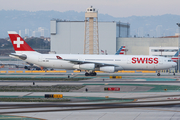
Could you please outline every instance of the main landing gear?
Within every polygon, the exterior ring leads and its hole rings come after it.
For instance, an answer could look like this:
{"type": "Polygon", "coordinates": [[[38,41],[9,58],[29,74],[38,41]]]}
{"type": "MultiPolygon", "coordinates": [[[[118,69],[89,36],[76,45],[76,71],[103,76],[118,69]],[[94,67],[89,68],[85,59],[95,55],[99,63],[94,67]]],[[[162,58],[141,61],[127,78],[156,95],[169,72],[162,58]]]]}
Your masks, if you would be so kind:
{"type": "Polygon", "coordinates": [[[86,71],[85,76],[96,76],[97,75],[96,72],[87,72],[86,71]]]}

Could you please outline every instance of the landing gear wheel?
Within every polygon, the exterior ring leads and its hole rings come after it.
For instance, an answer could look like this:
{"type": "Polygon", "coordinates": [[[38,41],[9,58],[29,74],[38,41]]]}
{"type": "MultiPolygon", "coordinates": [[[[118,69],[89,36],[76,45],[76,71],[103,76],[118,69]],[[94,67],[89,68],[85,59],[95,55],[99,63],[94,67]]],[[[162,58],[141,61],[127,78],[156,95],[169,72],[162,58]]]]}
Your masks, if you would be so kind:
{"type": "Polygon", "coordinates": [[[94,76],[98,75],[96,74],[98,73],[94,72],[94,76]]]}
{"type": "Polygon", "coordinates": [[[175,76],[175,73],[172,74],[175,76]]]}
{"type": "Polygon", "coordinates": [[[157,73],[157,76],[160,76],[160,73],[157,73]]]}
{"type": "Polygon", "coordinates": [[[87,72],[86,71],[85,76],[96,76],[98,74],[95,72],[91,72],[89,73],[87,72]]]}
{"type": "Polygon", "coordinates": [[[89,76],[90,74],[86,72],[85,75],[85,76],[89,76]]]}
{"type": "Polygon", "coordinates": [[[94,73],[92,72],[91,71],[90,76],[94,76],[94,73]]]}
{"type": "Polygon", "coordinates": [[[92,76],[96,76],[97,75],[96,72],[93,72],[89,74],[92,76]]]}

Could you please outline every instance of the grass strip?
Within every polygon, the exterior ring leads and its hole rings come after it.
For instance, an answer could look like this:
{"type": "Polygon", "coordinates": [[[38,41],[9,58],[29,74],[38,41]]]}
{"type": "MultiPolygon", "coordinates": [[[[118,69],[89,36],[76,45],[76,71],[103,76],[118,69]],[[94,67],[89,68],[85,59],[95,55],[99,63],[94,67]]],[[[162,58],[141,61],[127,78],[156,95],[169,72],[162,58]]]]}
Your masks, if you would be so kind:
{"type": "Polygon", "coordinates": [[[77,90],[83,88],[81,87],[85,87],[82,85],[56,85],[52,86],[0,86],[0,92],[68,92],[72,90],[77,90]]]}
{"type": "MultiPolygon", "coordinates": [[[[114,85],[119,86],[117,85],[122,86],[141,86],[152,87],[154,87],[146,92],[150,92],[165,91],[172,91],[177,90],[175,91],[180,91],[180,86],[172,85],[158,85],[144,84],[108,84],[105,86],[114,85]]],[[[82,84],[85,85],[106,85],[104,84],[82,84]]]]}
{"type": "Polygon", "coordinates": [[[64,102],[71,101],[69,99],[61,98],[0,98],[0,102],[64,102]]]}
{"type": "Polygon", "coordinates": [[[52,77],[38,77],[40,78],[33,77],[35,78],[27,77],[0,77],[0,80],[45,80],[49,81],[53,80],[62,81],[73,81],[86,80],[91,78],[66,78],[52,77]]]}

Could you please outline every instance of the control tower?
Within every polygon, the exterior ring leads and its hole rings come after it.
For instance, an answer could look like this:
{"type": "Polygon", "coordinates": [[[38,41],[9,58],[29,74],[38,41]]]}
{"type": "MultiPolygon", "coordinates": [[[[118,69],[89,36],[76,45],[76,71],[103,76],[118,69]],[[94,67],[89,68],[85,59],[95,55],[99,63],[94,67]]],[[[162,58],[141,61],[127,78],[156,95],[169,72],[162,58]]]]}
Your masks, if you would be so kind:
{"type": "Polygon", "coordinates": [[[94,8],[92,6],[89,8],[87,8],[85,15],[85,32],[84,47],[84,54],[99,54],[99,42],[98,27],[98,11],[94,8]]]}

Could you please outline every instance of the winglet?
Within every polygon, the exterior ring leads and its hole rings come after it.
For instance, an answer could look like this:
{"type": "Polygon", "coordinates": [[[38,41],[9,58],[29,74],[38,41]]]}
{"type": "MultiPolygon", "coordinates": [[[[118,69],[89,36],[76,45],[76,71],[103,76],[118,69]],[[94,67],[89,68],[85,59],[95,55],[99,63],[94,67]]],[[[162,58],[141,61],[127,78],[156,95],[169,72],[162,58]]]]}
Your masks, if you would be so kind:
{"type": "Polygon", "coordinates": [[[13,45],[15,51],[34,51],[23,39],[17,32],[13,31],[8,31],[8,34],[13,45]]]}

